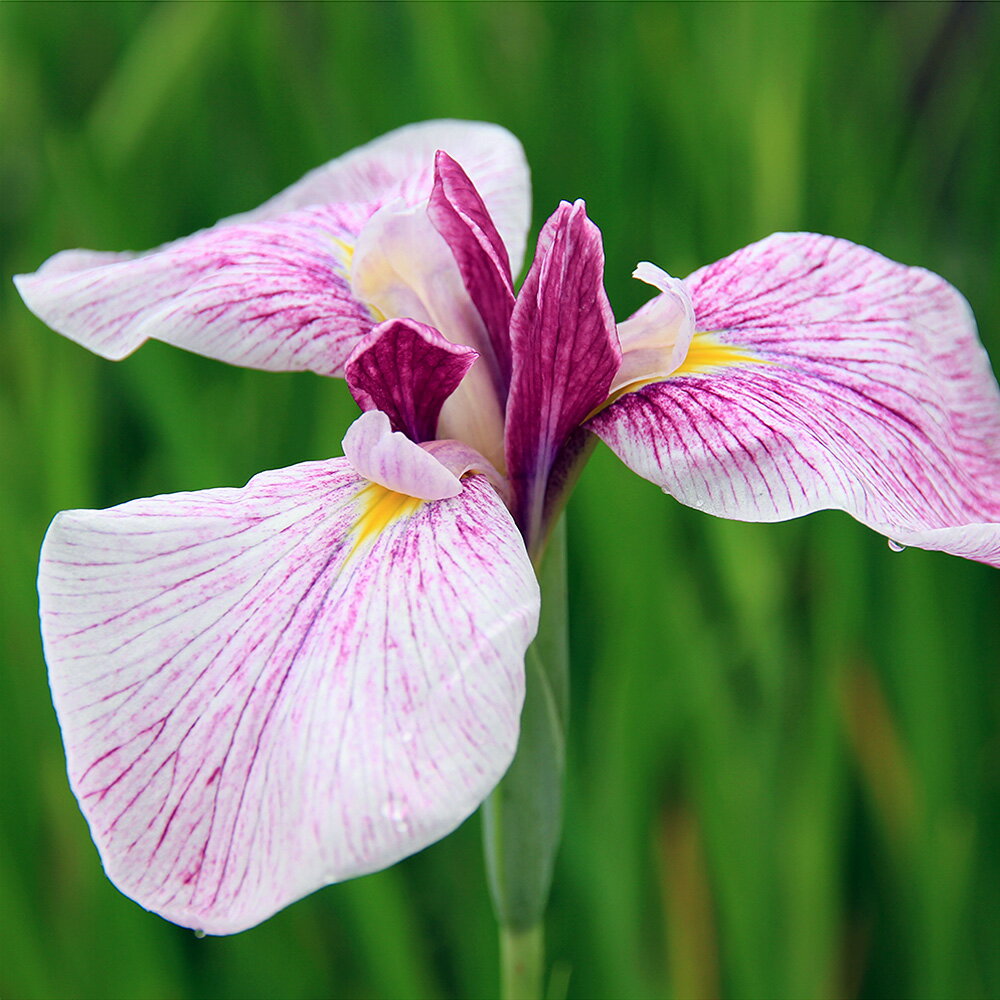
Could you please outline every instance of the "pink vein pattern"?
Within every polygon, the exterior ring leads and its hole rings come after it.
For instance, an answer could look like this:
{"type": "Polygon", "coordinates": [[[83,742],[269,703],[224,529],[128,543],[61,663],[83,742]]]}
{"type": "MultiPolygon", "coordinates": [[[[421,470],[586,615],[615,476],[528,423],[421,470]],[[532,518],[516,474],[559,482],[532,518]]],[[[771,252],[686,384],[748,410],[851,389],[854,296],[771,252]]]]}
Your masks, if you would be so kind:
{"type": "Polygon", "coordinates": [[[52,328],[104,357],[118,361],[151,337],[231,364],[277,371],[309,371],[338,376],[349,354],[377,321],[366,304],[355,300],[350,281],[351,254],[360,232],[377,209],[392,201],[414,206],[429,199],[434,184],[434,154],[437,149],[450,149],[474,180],[518,266],[523,256],[530,211],[530,180],[521,145],[509,132],[493,124],[444,120],[421,123],[396,130],[321,167],[253,211],[225,219],[209,229],[142,254],[69,250],[52,257],[36,273],[16,276],[15,282],[26,304],[52,328]]]}
{"type": "Polygon", "coordinates": [[[897,264],[868,249],[835,238],[810,234],[777,234],[696,272],[687,279],[698,330],[720,332],[722,341],[750,351],[759,362],[736,363],[702,374],[684,374],[627,394],[587,424],[634,470],[686,504],[720,516],[755,521],[779,520],[826,508],[841,509],[900,544],[939,549],[1000,566],[1000,395],[966,300],[950,285],[930,272],[897,264]]]}
{"type": "Polygon", "coordinates": [[[377,320],[352,294],[344,254],[335,241],[353,240],[354,216],[364,215],[368,209],[352,206],[311,208],[266,221],[212,229],[141,257],[118,256],[114,262],[63,272],[60,254],[32,275],[18,276],[18,288],[29,307],[50,326],[101,356],[117,360],[133,352],[151,337],[230,364],[274,371],[312,371],[326,375],[338,375],[355,344],[371,330],[377,320]]]}
{"type": "Polygon", "coordinates": [[[377,533],[357,532],[368,486],[342,458],[259,474],[244,489],[220,489],[137,500],[106,511],[70,511],[57,516],[45,540],[40,571],[41,611],[52,689],[66,744],[70,777],[110,877],[123,892],[174,922],[219,934],[242,930],[324,884],[381,868],[445,835],[477,807],[505,770],[515,749],[523,690],[523,655],[537,625],[538,589],[524,546],[506,510],[484,478],[469,476],[459,497],[431,504],[417,502],[377,533]]]}
{"type": "Polygon", "coordinates": [[[251,212],[229,218],[226,222],[257,221],[313,204],[387,202],[397,197],[413,207],[428,198],[433,186],[435,153],[443,150],[460,163],[482,197],[507,249],[515,273],[521,268],[530,220],[530,172],[519,140],[501,126],[485,122],[439,119],[404,126],[377,138],[306,174],[303,178],[251,212]]]}

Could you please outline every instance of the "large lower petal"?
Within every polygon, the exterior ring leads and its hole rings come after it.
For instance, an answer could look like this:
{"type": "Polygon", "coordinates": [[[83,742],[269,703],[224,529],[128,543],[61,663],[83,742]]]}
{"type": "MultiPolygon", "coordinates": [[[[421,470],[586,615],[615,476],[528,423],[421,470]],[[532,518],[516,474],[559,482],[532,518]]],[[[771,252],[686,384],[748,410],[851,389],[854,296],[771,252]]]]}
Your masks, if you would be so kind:
{"type": "Polygon", "coordinates": [[[922,269],[906,267],[846,241],[809,234],[776,234],[695,273],[687,280],[698,328],[689,356],[675,376],[623,396],[587,424],[633,469],[687,504],[724,517],[765,521],[789,518],[824,508],[842,509],[898,543],[944,550],[1000,566],[1000,395],[966,300],[943,279],[922,269]]]}
{"type": "Polygon", "coordinates": [[[123,892],[174,922],[216,933],[238,932],[324,884],[379,869],[445,835],[475,809],[502,775],[514,753],[523,688],[523,654],[536,628],[539,594],[521,539],[501,502],[482,476],[469,476],[459,497],[425,503],[366,482],[340,459],[260,474],[243,489],[221,489],[134,501],[106,511],[71,511],[57,516],[45,540],[39,578],[43,637],[73,785],[109,875],[123,892]]]}
{"type": "Polygon", "coordinates": [[[600,231],[587,217],[583,201],[562,203],[540,232],[537,253],[517,299],[511,319],[512,377],[506,412],[505,447],[507,468],[515,499],[514,512],[531,546],[537,542],[549,473],[567,439],[592,410],[605,401],[622,359],[614,319],[603,285],[604,254],[600,231]]]}
{"type": "Polygon", "coordinates": [[[309,208],[265,221],[217,227],[144,255],[97,254],[87,251],[68,251],[53,257],[35,274],[16,276],[15,282],[28,307],[54,329],[104,357],[117,360],[129,355],[148,339],[156,339],[232,364],[274,371],[312,371],[327,375],[339,374],[350,352],[377,322],[370,310],[355,298],[349,279],[351,244],[362,209],[342,206],[309,208]]]}

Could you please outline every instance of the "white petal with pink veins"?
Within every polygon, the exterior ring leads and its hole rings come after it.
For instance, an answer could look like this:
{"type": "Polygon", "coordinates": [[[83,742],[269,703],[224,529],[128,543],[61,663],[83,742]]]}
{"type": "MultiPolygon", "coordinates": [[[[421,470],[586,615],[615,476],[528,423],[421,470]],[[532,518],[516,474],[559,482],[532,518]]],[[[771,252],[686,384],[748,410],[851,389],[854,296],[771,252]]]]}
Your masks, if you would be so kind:
{"type": "Polygon", "coordinates": [[[43,546],[39,583],[45,650],[74,788],[110,877],[124,893],[171,921],[219,934],[245,929],[322,885],[385,867],[446,834],[475,809],[504,773],[515,749],[523,690],[523,656],[537,625],[539,590],[512,518],[483,477],[471,476],[455,498],[428,504],[363,481],[341,458],[260,474],[244,487],[141,499],[106,511],[70,511],[56,517],[43,546]]]}
{"type": "Polygon", "coordinates": [[[1000,566],[1000,394],[966,300],[946,281],[923,269],[903,266],[847,241],[810,234],[777,234],[696,272],[685,281],[694,305],[698,331],[680,368],[669,378],[624,395],[588,424],[629,466],[687,504],[721,516],[747,520],[779,520],[826,508],[842,509],[900,544],[940,549],[1000,566]]]}
{"type": "Polygon", "coordinates": [[[69,251],[56,255],[34,274],[16,276],[15,282],[28,307],[54,329],[104,357],[118,361],[150,339],[157,339],[227,363],[273,371],[312,371],[327,375],[341,374],[343,362],[376,322],[370,310],[354,298],[348,276],[353,211],[325,207],[302,210],[268,221],[215,228],[142,256],[69,251]]]}
{"type": "Polygon", "coordinates": [[[309,371],[338,376],[348,355],[376,322],[366,302],[356,300],[350,288],[350,266],[357,236],[371,217],[386,202],[425,203],[433,189],[435,152],[446,148],[468,168],[517,262],[523,253],[530,212],[530,183],[522,148],[510,133],[498,126],[474,122],[442,121],[421,123],[396,130],[317,169],[256,210],[226,219],[203,231],[140,254],[68,250],[49,258],[35,273],[16,276],[15,282],[27,306],[52,328],[103,357],[119,360],[153,338],[229,363],[275,371],[309,371]]]}

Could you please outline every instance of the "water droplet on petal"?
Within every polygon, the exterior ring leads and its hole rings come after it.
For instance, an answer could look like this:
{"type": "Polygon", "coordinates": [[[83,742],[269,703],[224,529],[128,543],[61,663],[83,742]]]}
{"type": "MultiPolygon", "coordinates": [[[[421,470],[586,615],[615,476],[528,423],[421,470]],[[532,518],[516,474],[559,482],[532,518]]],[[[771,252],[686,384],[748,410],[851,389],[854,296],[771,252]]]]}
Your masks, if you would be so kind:
{"type": "Polygon", "coordinates": [[[902,552],[906,550],[906,546],[890,538],[887,540],[889,549],[894,552],[902,552]]]}
{"type": "Polygon", "coordinates": [[[405,805],[390,798],[381,806],[381,813],[383,817],[393,823],[395,828],[398,833],[407,833],[411,827],[408,818],[408,811],[405,805]]]}
{"type": "Polygon", "coordinates": [[[195,937],[198,939],[202,939],[206,937],[206,932],[201,929],[195,929],[193,932],[195,937]]]}

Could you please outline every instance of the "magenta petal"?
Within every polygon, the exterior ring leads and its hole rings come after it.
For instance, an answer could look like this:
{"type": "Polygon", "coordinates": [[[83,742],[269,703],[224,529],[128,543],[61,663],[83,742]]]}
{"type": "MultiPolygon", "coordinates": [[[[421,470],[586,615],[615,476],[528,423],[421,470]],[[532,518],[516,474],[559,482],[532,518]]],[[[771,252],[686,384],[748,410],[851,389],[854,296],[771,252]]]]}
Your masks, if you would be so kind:
{"type": "Polygon", "coordinates": [[[345,367],[345,376],[353,396],[362,410],[378,409],[388,415],[394,430],[401,431],[417,442],[432,440],[437,436],[437,425],[442,405],[458,386],[479,355],[475,350],[450,342],[434,328],[410,319],[396,319],[380,324],[355,350],[345,367]]]}
{"type": "Polygon", "coordinates": [[[826,508],[841,509],[898,543],[947,551],[1000,566],[1000,395],[966,300],[943,279],[922,269],[906,267],[846,241],[809,234],[776,234],[688,277],[698,330],[718,331],[718,342],[734,346],[733,360],[708,373],[682,374],[624,396],[588,424],[629,466],[687,504],[721,516],[747,520],[779,520],[826,508]]]}
{"type": "Polygon", "coordinates": [[[458,266],[465,286],[481,317],[488,333],[493,355],[488,361],[496,380],[499,399],[505,399],[510,380],[511,358],[509,323],[515,299],[507,250],[480,195],[460,165],[445,152],[439,151],[435,159],[435,182],[427,212],[435,227],[447,242],[458,266]]]}
{"type": "Polygon", "coordinates": [[[470,476],[456,498],[425,504],[366,483],[341,459],[259,474],[244,489],[219,489],[135,501],[107,511],[70,511],[57,516],[45,539],[39,577],[43,639],[72,782],[109,876],[126,895],[176,923],[220,934],[246,929],[320,886],[381,868],[443,836],[474,810],[503,774],[515,750],[523,690],[523,656],[537,626],[538,590],[521,538],[502,503],[482,476],[470,476]]]}
{"type": "Polygon", "coordinates": [[[14,278],[26,305],[54,329],[98,354],[115,360],[125,357],[151,338],[232,364],[274,371],[309,370],[327,375],[339,374],[348,354],[376,322],[366,307],[355,300],[348,277],[350,246],[358,222],[356,205],[306,209],[262,222],[220,226],[139,256],[72,251],[56,255],[35,273],[14,278]]]}
{"type": "Polygon", "coordinates": [[[587,218],[583,201],[571,205],[563,202],[541,230],[536,255],[517,300],[511,320],[513,367],[506,421],[506,462],[515,497],[515,516],[531,543],[535,542],[545,499],[546,480],[559,452],[574,429],[605,399],[622,359],[614,319],[603,285],[604,258],[600,230],[587,218]]]}

